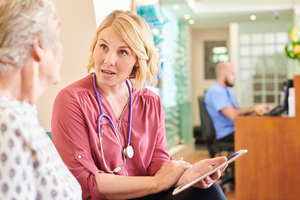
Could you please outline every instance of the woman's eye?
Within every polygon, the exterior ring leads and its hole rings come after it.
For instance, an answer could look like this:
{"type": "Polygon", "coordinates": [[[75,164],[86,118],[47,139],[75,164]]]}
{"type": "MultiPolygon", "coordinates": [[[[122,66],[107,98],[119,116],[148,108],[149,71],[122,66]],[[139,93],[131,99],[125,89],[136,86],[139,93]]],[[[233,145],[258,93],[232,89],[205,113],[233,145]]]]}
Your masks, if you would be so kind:
{"type": "Polygon", "coordinates": [[[128,54],[127,51],[123,50],[120,50],[120,54],[123,55],[127,55],[128,54]]]}
{"type": "Polygon", "coordinates": [[[100,49],[107,50],[107,46],[103,44],[99,46],[102,48],[100,49]]]}

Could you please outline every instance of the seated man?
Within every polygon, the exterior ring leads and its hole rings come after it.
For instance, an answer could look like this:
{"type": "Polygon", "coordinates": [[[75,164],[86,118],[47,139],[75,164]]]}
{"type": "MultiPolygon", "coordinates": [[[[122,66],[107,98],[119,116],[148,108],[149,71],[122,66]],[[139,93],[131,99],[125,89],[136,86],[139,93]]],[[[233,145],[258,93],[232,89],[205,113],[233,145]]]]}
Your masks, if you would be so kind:
{"type": "Polygon", "coordinates": [[[234,133],[234,119],[239,116],[268,109],[268,105],[266,104],[257,105],[249,108],[240,108],[235,95],[231,88],[234,84],[236,79],[236,72],[235,67],[232,63],[228,62],[219,62],[216,67],[216,81],[207,91],[205,95],[204,101],[206,109],[212,120],[216,135],[216,140],[224,142],[234,142],[233,131],[234,133]]]}

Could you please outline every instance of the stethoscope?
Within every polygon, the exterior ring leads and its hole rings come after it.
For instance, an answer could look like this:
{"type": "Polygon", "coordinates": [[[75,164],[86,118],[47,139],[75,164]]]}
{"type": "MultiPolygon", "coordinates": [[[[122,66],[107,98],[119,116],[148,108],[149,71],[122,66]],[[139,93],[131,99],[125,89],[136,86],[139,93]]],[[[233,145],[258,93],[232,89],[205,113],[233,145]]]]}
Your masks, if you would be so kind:
{"type": "MultiPolygon", "coordinates": [[[[104,164],[107,171],[111,173],[116,173],[126,166],[126,157],[131,158],[133,157],[134,153],[133,147],[130,144],[131,135],[132,109],[132,102],[131,91],[128,80],[126,80],[127,88],[128,86],[130,104],[129,105],[129,125],[128,130],[127,147],[125,148],[124,149],[122,143],[121,145],[123,149],[122,153],[123,161],[123,165],[119,167],[117,167],[113,170],[109,170],[106,164],[102,146],[102,141],[101,137],[102,135],[100,125],[100,121],[102,117],[104,117],[108,119],[110,123],[110,124],[114,130],[115,134],[116,132],[116,129],[110,117],[106,114],[104,114],[102,108],[101,103],[99,98],[99,94],[97,89],[96,80],[96,75],[94,72],[93,77],[93,83],[96,96],[96,97],[100,111],[100,114],[97,119],[97,129],[99,136],[99,138],[101,153],[103,161],[104,164]]],[[[120,140],[117,135],[116,136],[120,143],[120,140]]]]}

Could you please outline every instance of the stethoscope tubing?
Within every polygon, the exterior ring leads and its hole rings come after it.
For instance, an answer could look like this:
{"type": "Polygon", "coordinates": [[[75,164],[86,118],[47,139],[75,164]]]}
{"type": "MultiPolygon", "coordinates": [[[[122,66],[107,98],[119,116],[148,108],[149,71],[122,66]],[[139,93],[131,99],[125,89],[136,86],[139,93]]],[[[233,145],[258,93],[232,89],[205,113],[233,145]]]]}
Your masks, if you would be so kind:
{"type": "Polygon", "coordinates": [[[130,99],[129,106],[129,119],[128,134],[127,142],[128,146],[130,144],[131,136],[131,132],[132,116],[132,95],[129,83],[127,79],[126,78],[126,83],[128,88],[129,94],[129,101],[130,99]]]}
{"type": "MultiPolygon", "coordinates": [[[[103,152],[102,139],[101,140],[102,135],[100,125],[100,121],[102,117],[104,117],[108,119],[115,132],[116,132],[116,129],[110,117],[106,114],[103,111],[97,87],[96,80],[96,75],[94,72],[93,77],[93,84],[95,92],[98,105],[100,110],[100,114],[97,119],[97,130],[99,135],[100,149],[102,157],[104,162],[103,162],[107,171],[111,173],[116,173],[126,166],[126,159],[125,155],[127,155],[128,147],[131,151],[130,158],[132,158],[133,154],[133,149],[131,145],[130,146],[131,134],[132,112],[132,98],[131,89],[128,81],[126,78],[126,83],[128,88],[129,94],[129,101],[130,99],[129,106],[129,119],[128,134],[127,143],[128,143],[126,148],[125,149],[121,143],[124,153],[122,153],[123,161],[123,165],[120,167],[116,167],[113,171],[109,170],[106,164],[104,154],[103,152]]],[[[116,137],[118,137],[117,134],[116,137]]]]}
{"type": "MultiPolygon", "coordinates": [[[[99,134],[100,132],[102,136],[101,130],[100,127],[100,121],[102,117],[104,117],[108,119],[114,130],[115,132],[116,130],[116,129],[110,117],[106,114],[104,114],[101,103],[99,96],[99,95],[96,83],[96,76],[94,73],[93,78],[93,82],[94,88],[96,95],[97,102],[100,110],[100,114],[97,119],[97,130],[99,134]]],[[[128,81],[126,78],[126,83],[128,88],[129,94],[129,101],[130,99],[129,106],[129,119],[128,134],[127,143],[130,144],[131,138],[131,132],[132,114],[132,96],[130,86],[128,81]]]]}

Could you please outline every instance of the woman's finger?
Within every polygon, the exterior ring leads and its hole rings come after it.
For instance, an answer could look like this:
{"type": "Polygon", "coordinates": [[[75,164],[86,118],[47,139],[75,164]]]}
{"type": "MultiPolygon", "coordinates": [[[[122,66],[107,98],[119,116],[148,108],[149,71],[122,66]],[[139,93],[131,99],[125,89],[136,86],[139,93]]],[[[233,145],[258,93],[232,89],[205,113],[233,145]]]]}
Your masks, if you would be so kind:
{"type": "Polygon", "coordinates": [[[213,183],[213,179],[212,181],[209,176],[204,179],[205,184],[205,188],[206,188],[210,187],[213,183]]]}
{"type": "Polygon", "coordinates": [[[212,181],[214,181],[218,180],[221,176],[221,172],[222,171],[218,170],[217,171],[209,176],[212,181]]]}

